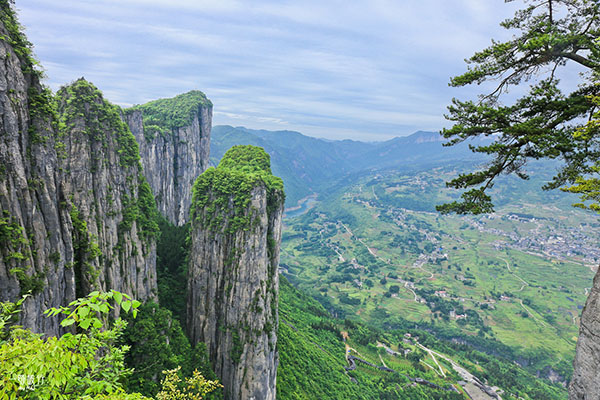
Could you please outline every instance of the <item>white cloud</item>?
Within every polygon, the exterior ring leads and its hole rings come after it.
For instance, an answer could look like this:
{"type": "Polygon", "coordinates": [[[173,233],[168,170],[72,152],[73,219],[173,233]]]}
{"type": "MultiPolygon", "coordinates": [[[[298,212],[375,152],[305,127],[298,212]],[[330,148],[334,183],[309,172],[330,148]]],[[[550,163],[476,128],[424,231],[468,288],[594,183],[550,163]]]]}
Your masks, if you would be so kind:
{"type": "Polygon", "coordinates": [[[449,89],[448,78],[465,70],[463,59],[490,43],[490,37],[507,37],[497,23],[509,16],[515,6],[502,1],[460,0],[445,3],[438,0],[358,0],[350,2],[338,0],[308,0],[301,2],[266,0],[247,2],[232,0],[65,0],[58,2],[39,0],[17,1],[22,22],[49,77],[48,83],[54,89],[81,76],[94,82],[112,102],[123,105],[135,104],[195,89],[203,90],[214,102],[215,123],[247,124],[251,128],[292,129],[319,136],[339,138],[343,135],[368,140],[379,139],[423,129],[438,129],[446,124],[442,115],[452,96],[475,93],[473,89],[449,89]]]}

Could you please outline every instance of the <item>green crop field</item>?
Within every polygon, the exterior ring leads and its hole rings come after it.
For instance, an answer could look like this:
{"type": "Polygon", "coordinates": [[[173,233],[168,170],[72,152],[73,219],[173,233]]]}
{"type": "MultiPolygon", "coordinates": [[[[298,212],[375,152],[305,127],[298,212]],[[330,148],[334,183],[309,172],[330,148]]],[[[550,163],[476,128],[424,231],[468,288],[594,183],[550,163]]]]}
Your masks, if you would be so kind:
{"type": "Polygon", "coordinates": [[[598,225],[585,212],[571,208],[569,199],[554,193],[545,193],[535,189],[535,185],[508,180],[496,188],[501,203],[494,214],[478,216],[442,216],[434,211],[434,205],[452,199],[452,192],[443,188],[443,182],[453,171],[439,169],[412,174],[393,171],[364,176],[355,183],[325,197],[309,213],[286,220],[281,255],[281,267],[290,282],[311,294],[337,316],[355,319],[383,328],[393,326],[398,318],[423,325],[453,330],[464,337],[475,336],[496,340],[510,347],[534,369],[550,368],[562,361],[570,368],[578,331],[579,316],[591,284],[598,255],[593,245],[600,240],[597,230],[584,228],[598,225]],[[505,200],[508,191],[512,196],[512,202],[505,200]]]}

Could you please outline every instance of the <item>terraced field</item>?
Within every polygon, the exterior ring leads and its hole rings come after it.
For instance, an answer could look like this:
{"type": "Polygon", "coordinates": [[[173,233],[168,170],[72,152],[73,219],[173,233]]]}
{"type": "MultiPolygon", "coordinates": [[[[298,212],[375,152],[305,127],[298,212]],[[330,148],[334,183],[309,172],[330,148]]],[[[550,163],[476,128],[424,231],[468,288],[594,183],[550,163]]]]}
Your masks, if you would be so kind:
{"type": "Polygon", "coordinates": [[[514,349],[519,360],[533,369],[558,372],[559,380],[569,375],[578,331],[578,319],[600,255],[594,244],[600,242],[599,225],[588,214],[570,207],[570,199],[537,190],[535,175],[533,185],[508,180],[496,188],[500,204],[495,214],[481,216],[441,216],[433,211],[434,205],[450,199],[452,194],[443,188],[444,179],[456,172],[440,168],[411,174],[394,171],[364,176],[354,184],[324,198],[309,213],[286,220],[281,260],[282,270],[293,284],[310,293],[338,316],[354,318],[382,327],[391,327],[398,318],[457,332],[463,335],[494,339],[514,349]]]}

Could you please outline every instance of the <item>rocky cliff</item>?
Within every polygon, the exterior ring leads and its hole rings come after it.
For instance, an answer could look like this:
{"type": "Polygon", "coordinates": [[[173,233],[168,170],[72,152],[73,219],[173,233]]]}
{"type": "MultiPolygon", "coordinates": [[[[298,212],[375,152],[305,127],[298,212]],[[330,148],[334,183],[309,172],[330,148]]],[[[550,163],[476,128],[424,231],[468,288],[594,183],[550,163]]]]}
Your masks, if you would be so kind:
{"type": "Polygon", "coordinates": [[[592,289],[582,312],[580,325],[579,336],[574,363],[574,371],[569,390],[569,400],[596,400],[600,399],[600,268],[595,276],[592,289]]]}
{"type": "Polygon", "coordinates": [[[20,32],[18,24],[8,2],[3,0],[0,4],[0,93],[0,301],[15,300],[22,294],[33,292],[33,297],[24,303],[21,324],[27,327],[46,332],[58,332],[57,322],[42,317],[40,310],[74,299],[75,289],[73,269],[67,268],[73,257],[72,226],[68,210],[59,206],[67,197],[62,190],[56,148],[59,144],[55,139],[55,112],[52,107],[52,94],[41,87],[39,82],[40,74],[34,70],[31,55],[30,45],[20,32]]]}
{"type": "Polygon", "coordinates": [[[195,179],[208,168],[212,119],[212,104],[201,91],[192,91],[172,98],[157,100],[126,110],[126,121],[138,141],[145,175],[155,195],[160,212],[172,223],[181,226],[188,220],[191,198],[191,190],[195,179]]]}
{"type": "Polygon", "coordinates": [[[121,120],[120,109],[106,101],[98,89],[81,78],[72,84],[60,89],[57,94],[57,105],[60,121],[59,139],[62,144],[59,154],[59,162],[63,175],[63,191],[68,194],[65,205],[69,210],[74,229],[73,234],[74,257],[73,262],[78,297],[85,295],[94,288],[105,290],[113,289],[130,294],[139,300],[156,299],[156,239],[158,232],[156,205],[150,188],[143,175],[137,142],[125,123],[121,120]]]}
{"type": "Polygon", "coordinates": [[[142,300],[155,297],[156,288],[155,263],[156,210],[150,189],[141,172],[137,142],[120,117],[118,108],[105,101],[97,89],[83,80],[61,89],[56,97],[39,83],[40,73],[35,70],[30,45],[22,34],[8,1],[0,1],[0,95],[0,301],[15,300],[25,293],[31,293],[31,298],[24,303],[21,322],[25,327],[50,334],[60,333],[56,320],[45,318],[40,312],[48,308],[63,305],[95,288],[106,290],[112,288],[129,293],[142,300]]]}
{"type": "Polygon", "coordinates": [[[249,146],[235,146],[225,154],[217,168],[210,168],[199,177],[194,185],[191,213],[192,225],[188,288],[187,321],[189,336],[193,343],[205,342],[210,353],[211,363],[224,386],[227,399],[275,399],[276,376],[278,361],[277,343],[278,313],[278,276],[277,272],[281,234],[281,222],[284,198],[282,181],[271,174],[269,156],[260,148],[249,146]]]}

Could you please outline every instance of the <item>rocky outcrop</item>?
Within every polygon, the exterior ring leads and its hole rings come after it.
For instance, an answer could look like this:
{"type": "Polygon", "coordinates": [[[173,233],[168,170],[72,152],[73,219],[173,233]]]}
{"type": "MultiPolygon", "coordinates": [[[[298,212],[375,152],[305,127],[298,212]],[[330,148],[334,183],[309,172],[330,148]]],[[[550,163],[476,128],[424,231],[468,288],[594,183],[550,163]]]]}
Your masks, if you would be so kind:
{"type": "Polygon", "coordinates": [[[284,198],[282,180],[271,175],[269,156],[260,148],[249,146],[235,146],[225,154],[217,168],[209,169],[195,181],[191,212],[192,224],[190,262],[188,277],[187,323],[189,336],[193,343],[204,342],[208,349],[213,367],[224,387],[226,399],[255,399],[274,400],[278,359],[276,336],[278,325],[278,276],[277,272],[281,234],[281,222],[284,198]]]}
{"type": "Polygon", "coordinates": [[[61,187],[61,174],[58,167],[55,136],[54,115],[51,105],[51,93],[40,86],[38,73],[34,71],[28,43],[19,31],[17,22],[8,2],[2,1],[0,11],[0,133],[0,301],[14,301],[27,292],[33,293],[32,297],[24,303],[21,318],[21,325],[39,331],[52,333],[58,331],[57,320],[45,318],[40,311],[49,307],[61,305],[75,298],[74,270],[67,268],[73,256],[73,248],[71,240],[72,228],[68,211],[59,205],[67,198],[61,187]]]}
{"type": "Polygon", "coordinates": [[[92,289],[116,289],[132,295],[141,300],[155,297],[156,287],[155,259],[156,209],[150,189],[142,174],[137,143],[120,116],[119,109],[105,101],[94,86],[81,80],[60,90],[56,97],[39,83],[40,73],[35,71],[29,44],[21,33],[9,3],[2,1],[0,5],[0,92],[0,301],[14,301],[26,293],[32,294],[23,306],[20,324],[35,331],[50,334],[61,333],[56,318],[45,318],[42,311],[50,307],[58,307],[86,294],[92,289]]]}
{"type": "Polygon", "coordinates": [[[137,142],[120,116],[120,109],[106,101],[98,89],[85,80],[81,79],[57,92],[57,102],[61,128],[59,135],[62,146],[59,152],[60,164],[63,174],[63,191],[69,195],[65,205],[69,210],[73,226],[73,243],[74,249],[73,268],[77,285],[77,297],[83,296],[93,289],[109,290],[113,289],[130,294],[139,300],[156,299],[156,239],[159,229],[156,221],[157,211],[151,190],[142,172],[137,142]]]}
{"type": "Polygon", "coordinates": [[[600,268],[595,276],[592,289],[582,312],[580,325],[579,336],[576,349],[576,354],[574,362],[574,373],[569,388],[569,400],[596,400],[600,399],[600,268]]]}
{"type": "Polygon", "coordinates": [[[212,119],[212,104],[201,91],[192,91],[169,99],[161,99],[126,110],[126,120],[140,146],[140,152],[146,177],[155,195],[160,212],[172,223],[180,226],[186,223],[188,219],[191,199],[191,190],[195,179],[208,168],[212,119]]]}
{"type": "Polygon", "coordinates": [[[207,169],[212,105],[200,91],[135,107],[125,112],[106,101],[96,87],[82,79],[60,89],[55,96],[39,84],[40,73],[35,72],[29,44],[21,34],[9,3],[0,0],[0,119],[0,301],[14,301],[27,292],[32,297],[24,303],[21,324],[35,331],[54,335],[62,332],[55,319],[45,318],[41,311],[66,304],[92,290],[120,290],[140,300],[156,299],[156,246],[158,212],[151,189],[156,190],[163,215],[179,226],[188,221],[188,210],[193,218],[189,273],[187,319],[192,342],[205,342],[228,399],[259,399],[274,400],[278,359],[276,334],[278,326],[278,266],[284,196],[282,180],[271,175],[269,156],[260,148],[238,145],[227,153],[217,169],[207,169]],[[138,143],[131,130],[137,135],[150,183],[145,179],[138,143]]]}

